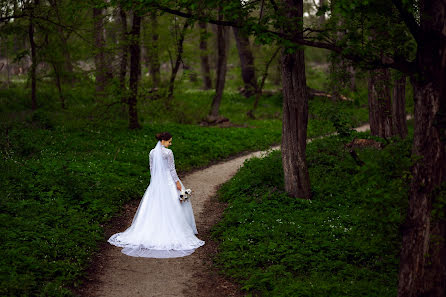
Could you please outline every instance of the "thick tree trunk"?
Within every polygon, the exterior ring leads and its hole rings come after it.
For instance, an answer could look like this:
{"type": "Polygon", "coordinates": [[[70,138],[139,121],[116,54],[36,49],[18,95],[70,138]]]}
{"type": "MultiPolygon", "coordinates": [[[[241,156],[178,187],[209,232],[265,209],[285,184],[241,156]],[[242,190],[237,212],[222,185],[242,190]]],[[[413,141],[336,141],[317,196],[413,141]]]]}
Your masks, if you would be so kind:
{"type": "MultiPolygon", "coordinates": [[[[216,80],[216,92],[213,98],[211,109],[209,114],[209,118],[214,118],[218,117],[219,113],[219,108],[222,98],[225,83],[227,67],[227,58],[229,45],[228,32],[228,28],[223,26],[217,26],[217,42],[218,52],[216,80]]],[[[221,7],[219,13],[219,19],[222,20],[221,7]]]]}
{"type": "Polygon", "coordinates": [[[403,230],[402,250],[401,250],[398,293],[399,297],[414,296],[446,296],[446,219],[445,215],[446,169],[446,83],[446,20],[444,16],[446,9],[446,2],[441,0],[424,0],[419,2],[420,28],[416,61],[418,73],[410,78],[414,88],[414,140],[412,150],[412,155],[421,157],[412,168],[412,176],[409,194],[409,206],[403,230]],[[442,185],[442,193],[437,189],[442,185]]]}
{"type": "Polygon", "coordinates": [[[234,36],[235,38],[240,60],[241,72],[244,83],[244,90],[243,94],[245,97],[249,97],[253,95],[257,92],[257,81],[255,71],[254,58],[250,46],[249,38],[244,34],[237,28],[233,27],[234,36]]]}
{"type": "MultiPolygon", "coordinates": [[[[306,83],[304,53],[303,49],[298,48],[295,53],[287,53],[286,49],[283,50],[281,62],[281,69],[283,93],[283,112],[282,135],[282,142],[281,146],[283,170],[284,170],[285,189],[291,196],[307,199],[311,197],[309,175],[306,160],[306,147],[308,115],[308,96],[306,83]]],[[[286,0],[282,3],[287,6],[286,17],[289,19],[303,19],[303,0],[286,0]]],[[[285,33],[291,33],[295,35],[295,38],[302,38],[302,23],[300,22],[297,27],[292,27],[284,29],[285,33]]]]}
{"type": "Polygon", "coordinates": [[[129,50],[127,34],[128,36],[127,27],[127,16],[125,11],[123,7],[120,5],[119,9],[121,28],[121,56],[120,69],[119,82],[121,90],[122,91],[126,90],[125,89],[125,82],[127,70],[128,58],[128,48],[129,50]]]}
{"type": "Polygon", "coordinates": [[[183,52],[183,45],[187,29],[189,25],[189,24],[188,20],[186,20],[180,33],[180,34],[177,46],[177,54],[174,66],[172,70],[170,79],[169,83],[168,96],[168,102],[170,102],[170,100],[173,96],[175,79],[179,69],[181,65],[183,52]]]}
{"type": "Polygon", "coordinates": [[[395,84],[393,89],[392,112],[393,131],[393,135],[398,135],[402,138],[406,137],[408,132],[407,129],[406,117],[405,108],[405,97],[406,77],[407,76],[403,75],[395,80],[395,84]]]}
{"type": "Polygon", "coordinates": [[[39,0],[35,0],[32,8],[29,23],[28,31],[31,49],[31,62],[32,62],[30,71],[31,81],[31,98],[32,110],[36,110],[37,108],[36,91],[36,74],[37,64],[36,45],[34,39],[34,15],[35,7],[39,5],[39,0]]]}
{"type": "Polygon", "coordinates": [[[159,58],[158,41],[159,37],[158,32],[158,21],[156,12],[152,12],[150,15],[151,25],[152,30],[151,31],[152,36],[151,47],[149,53],[150,61],[149,70],[152,77],[153,88],[159,87],[160,83],[160,63],[159,58]]]}
{"type": "Polygon", "coordinates": [[[369,113],[369,118],[371,134],[380,137],[389,137],[393,136],[392,112],[391,103],[391,95],[389,85],[390,77],[390,73],[389,69],[379,69],[370,71],[370,75],[368,85],[369,113]]]}
{"type": "Polygon", "coordinates": [[[137,102],[138,84],[140,76],[140,36],[141,16],[139,16],[137,12],[133,12],[133,19],[132,28],[130,34],[131,39],[129,48],[130,54],[130,95],[128,99],[129,115],[129,129],[137,129],[141,127],[138,121],[137,106],[137,102]]]}
{"type": "Polygon", "coordinates": [[[104,35],[103,14],[103,9],[94,7],[93,10],[94,35],[95,45],[95,56],[94,58],[96,70],[96,91],[98,96],[103,96],[105,91],[106,86],[111,75],[108,73],[105,56],[105,39],[104,35]]]}
{"type": "Polygon", "coordinates": [[[200,53],[201,67],[203,78],[203,88],[204,90],[208,90],[212,88],[212,84],[210,70],[209,58],[207,46],[207,23],[203,22],[199,22],[200,32],[200,45],[199,43],[200,53]]]}

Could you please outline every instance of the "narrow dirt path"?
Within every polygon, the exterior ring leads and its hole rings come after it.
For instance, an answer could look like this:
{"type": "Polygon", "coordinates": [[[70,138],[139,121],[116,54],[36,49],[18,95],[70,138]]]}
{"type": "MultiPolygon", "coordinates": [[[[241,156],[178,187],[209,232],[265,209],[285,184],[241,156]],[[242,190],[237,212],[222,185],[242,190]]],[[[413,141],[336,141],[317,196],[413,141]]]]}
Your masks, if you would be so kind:
{"type": "MultiPolygon", "coordinates": [[[[255,152],[213,165],[205,169],[190,173],[182,178],[183,183],[189,188],[193,189],[192,203],[199,233],[198,237],[206,241],[205,245],[199,248],[190,256],[179,258],[163,259],[141,258],[130,257],[121,253],[121,248],[115,247],[107,243],[102,245],[100,254],[94,260],[93,265],[87,273],[88,277],[84,286],[75,291],[80,296],[95,297],[99,296],[110,297],[124,297],[128,296],[137,297],[191,296],[195,297],[206,296],[242,296],[239,289],[235,284],[219,274],[212,266],[212,258],[216,252],[217,244],[210,239],[210,228],[219,220],[225,207],[224,203],[218,202],[215,197],[218,187],[232,177],[242,165],[244,161],[255,156],[260,157],[275,149],[280,149],[278,145],[267,151],[255,152]]],[[[107,238],[113,234],[124,230],[130,225],[139,203],[139,200],[126,205],[123,215],[112,225],[105,230],[107,238]]],[[[369,129],[369,124],[356,128],[357,131],[365,131],[369,129]]]]}

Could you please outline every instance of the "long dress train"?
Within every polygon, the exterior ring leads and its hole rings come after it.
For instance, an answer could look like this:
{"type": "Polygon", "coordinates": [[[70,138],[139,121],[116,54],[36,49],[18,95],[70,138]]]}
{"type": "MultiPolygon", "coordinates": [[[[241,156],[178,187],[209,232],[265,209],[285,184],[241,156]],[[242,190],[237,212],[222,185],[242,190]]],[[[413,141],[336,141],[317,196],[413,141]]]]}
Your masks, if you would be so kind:
{"type": "Polygon", "coordinates": [[[206,243],[196,237],[197,231],[190,201],[181,203],[179,199],[178,191],[175,184],[179,179],[176,173],[172,151],[162,146],[159,141],[153,150],[150,153],[150,161],[151,181],[142,198],[132,222],[131,226],[123,232],[117,233],[111,236],[107,241],[111,244],[123,248],[121,252],[129,256],[142,257],[163,258],[180,257],[190,255],[197,248],[206,243]]]}

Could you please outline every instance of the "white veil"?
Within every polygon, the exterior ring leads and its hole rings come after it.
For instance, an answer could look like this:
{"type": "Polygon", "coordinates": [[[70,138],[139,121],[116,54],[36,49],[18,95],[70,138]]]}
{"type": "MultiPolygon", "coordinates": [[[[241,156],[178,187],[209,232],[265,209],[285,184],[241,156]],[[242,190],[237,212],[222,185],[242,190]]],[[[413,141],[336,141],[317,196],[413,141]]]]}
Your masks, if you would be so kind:
{"type": "Polygon", "coordinates": [[[123,232],[114,234],[109,238],[108,242],[114,245],[125,248],[121,251],[129,256],[142,257],[165,258],[186,256],[194,252],[195,249],[204,244],[204,242],[196,237],[193,229],[188,222],[183,210],[178,199],[178,193],[168,168],[167,161],[163,156],[162,146],[159,140],[151,153],[152,155],[151,178],[150,183],[143,196],[133,219],[130,227],[123,232]]]}

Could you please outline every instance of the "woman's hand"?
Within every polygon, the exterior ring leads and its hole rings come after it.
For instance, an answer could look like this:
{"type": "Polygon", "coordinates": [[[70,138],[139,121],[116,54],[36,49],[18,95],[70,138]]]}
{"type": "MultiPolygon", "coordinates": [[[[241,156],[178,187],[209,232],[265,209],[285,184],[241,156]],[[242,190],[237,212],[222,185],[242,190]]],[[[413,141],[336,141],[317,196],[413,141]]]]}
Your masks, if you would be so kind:
{"type": "Polygon", "coordinates": [[[177,188],[180,192],[182,188],[181,189],[181,185],[179,181],[178,182],[177,180],[176,185],[177,188]]]}

